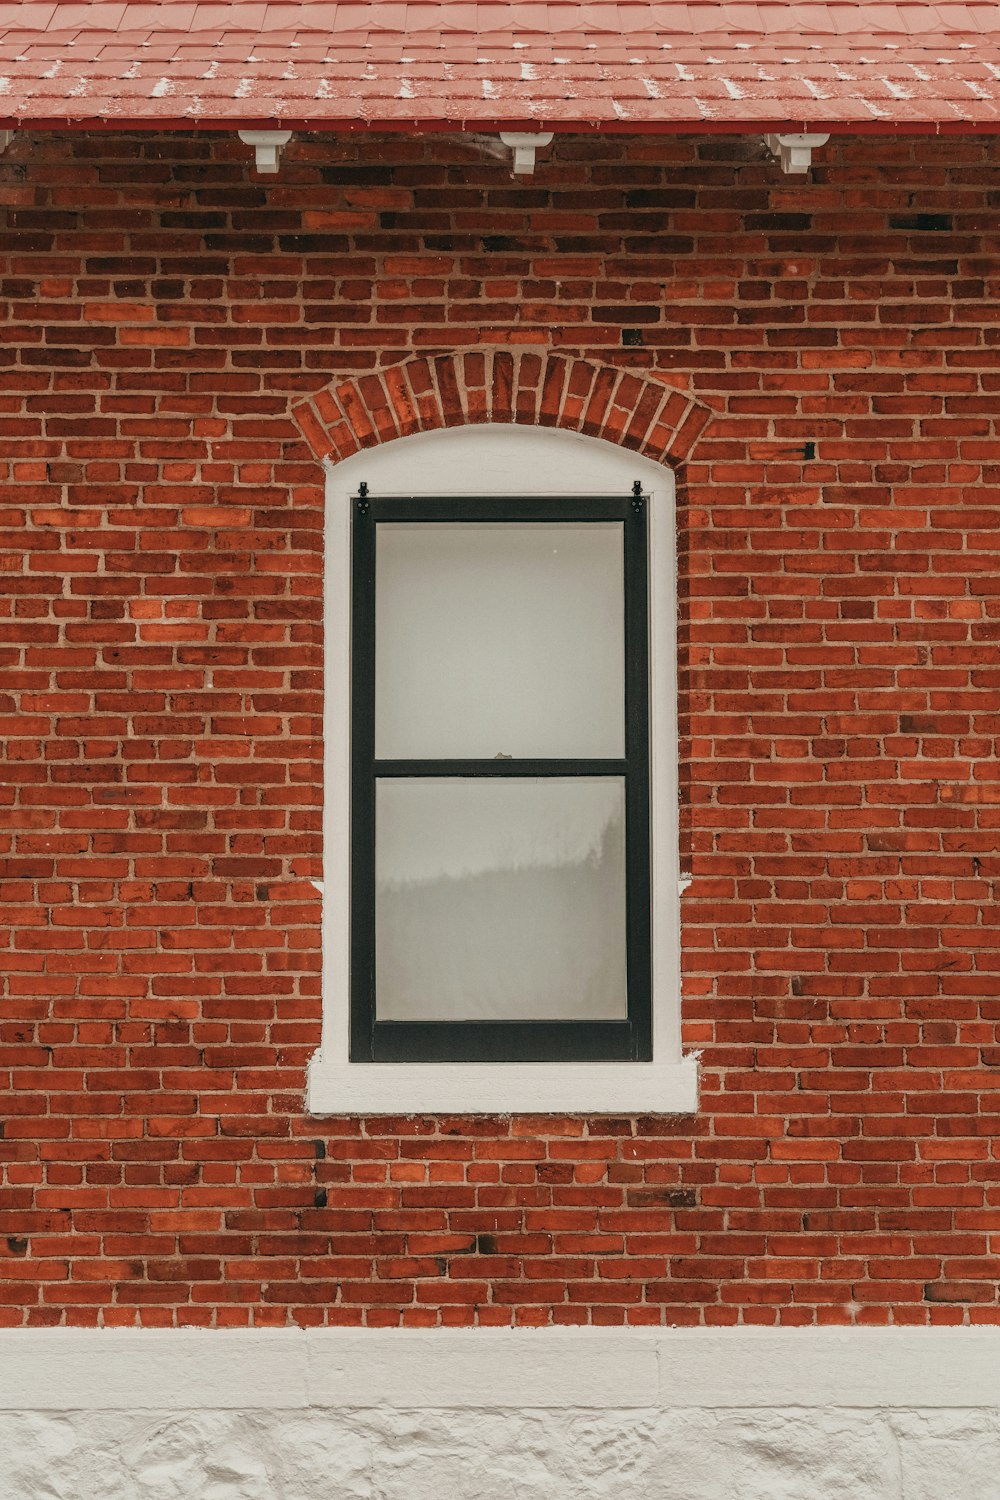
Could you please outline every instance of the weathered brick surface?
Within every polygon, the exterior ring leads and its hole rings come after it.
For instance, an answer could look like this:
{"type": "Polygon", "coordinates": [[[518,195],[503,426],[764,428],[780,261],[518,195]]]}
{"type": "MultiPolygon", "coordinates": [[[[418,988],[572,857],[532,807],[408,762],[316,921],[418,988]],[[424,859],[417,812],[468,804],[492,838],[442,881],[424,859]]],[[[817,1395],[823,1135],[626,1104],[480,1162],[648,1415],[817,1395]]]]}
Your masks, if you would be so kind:
{"type": "Polygon", "coordinates": [[[7,1323],[921,1322],[1000,1321],[995,1237],[1000,1226],[997,859],[1000,590],[997,288],[993,146],[983,139],[846,141],[804,183],[783,179],[753,139],[562,139],[532,179],[517,183],[472,141],[319,137],[294,144],[276,181],[256,180],[238,143],[218,136],[19,136],[0,166],[0,566],[1,904],[0,1321],[7,1323]],[[318,1041],[320,797],[322,455],[442,424],[494,419],[567,424],[667,458],[680,476],[685,820],[684,1016],[687,1045],[703,1049],[703,1107],[696,1119],[311,1120],[302,1111],[305,1062],[318,1041]]]}

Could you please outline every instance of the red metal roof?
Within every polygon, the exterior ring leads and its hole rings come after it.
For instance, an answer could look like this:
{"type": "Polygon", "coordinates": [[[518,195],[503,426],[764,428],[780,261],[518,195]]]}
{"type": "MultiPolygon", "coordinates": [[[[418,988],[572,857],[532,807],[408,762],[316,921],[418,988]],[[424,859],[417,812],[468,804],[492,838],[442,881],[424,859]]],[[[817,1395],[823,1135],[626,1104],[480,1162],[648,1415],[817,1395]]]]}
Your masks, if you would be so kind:
{"type": "Polygon", "coordinates": [[[526,4],[448,0],[252,3],[187,3],[183,0],[26,0],[0,5],[0,126],[227,128],[274,125],[304,129],[498,129],[1000,131],[1000,4],[708,3],[569,3],[565,0],[527,0],[526,4]]]}

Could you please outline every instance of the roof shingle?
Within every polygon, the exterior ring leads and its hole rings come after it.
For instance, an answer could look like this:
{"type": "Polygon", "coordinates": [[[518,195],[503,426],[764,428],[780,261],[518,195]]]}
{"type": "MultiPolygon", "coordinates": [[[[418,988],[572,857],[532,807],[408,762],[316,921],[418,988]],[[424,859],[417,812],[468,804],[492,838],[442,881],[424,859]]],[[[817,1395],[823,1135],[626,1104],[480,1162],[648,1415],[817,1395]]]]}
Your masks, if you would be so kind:
{"type": "Polygon", "coordinates": [[[515,128],[681,130],[1000,130],[1000,6],[971,4],[736,3],[573,3],[569,0],[532,0],[506,5],[493,0],[246,0],[242,3],[189,3],[185,0],[26,0],[0,5],[0,126],[232,127],[237,122],[293,128],[515,128]]]}

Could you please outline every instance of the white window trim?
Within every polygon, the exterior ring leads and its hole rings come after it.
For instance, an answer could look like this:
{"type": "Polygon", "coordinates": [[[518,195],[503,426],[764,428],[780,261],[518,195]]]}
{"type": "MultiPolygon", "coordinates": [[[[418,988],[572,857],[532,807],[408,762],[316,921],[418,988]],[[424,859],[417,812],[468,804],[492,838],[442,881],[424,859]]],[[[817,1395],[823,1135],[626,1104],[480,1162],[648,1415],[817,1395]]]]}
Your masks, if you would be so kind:
{"type": "Polygon", "coordinates": [[[680,1027],[680,879],[678,833],[676,557],[673,474],[666,468],[602,440],[553,429],[490,425],[449,429],[396,440],[327,467],[324,620],[325,638],[323,872],[323,1026],[321,1047],[310,1060],[306,1103],[311,1114],[342,1115],[569,1113],[686,1113],[697,1109],[697,1057],[682,1055],[680,1027]],[[650,648],[651,825],[653,1061],[502,1063],[351,1063],[349,1059],[350,919],[351,500],[363,479],[373,494],[628,494],[637,478],[648,496],[650,648]]]}

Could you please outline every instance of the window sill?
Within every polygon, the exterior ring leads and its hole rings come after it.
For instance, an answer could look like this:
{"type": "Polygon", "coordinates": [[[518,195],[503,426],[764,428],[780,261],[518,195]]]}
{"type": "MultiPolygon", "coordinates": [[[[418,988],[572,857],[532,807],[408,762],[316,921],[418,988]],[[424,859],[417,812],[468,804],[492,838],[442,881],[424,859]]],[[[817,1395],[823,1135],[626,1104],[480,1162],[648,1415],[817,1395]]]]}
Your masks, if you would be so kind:
{"type": "Polygon", "coordinates": [[[698,1062],[694,1055],[675,1062],[525,1063],[510,1064],[428,1063],[333,1063],[318,1051],[309,1065],[306,1106],[312,1115],[513,1114],[683,1114],[696,1112],[698,1101],[698,1062]]]}

